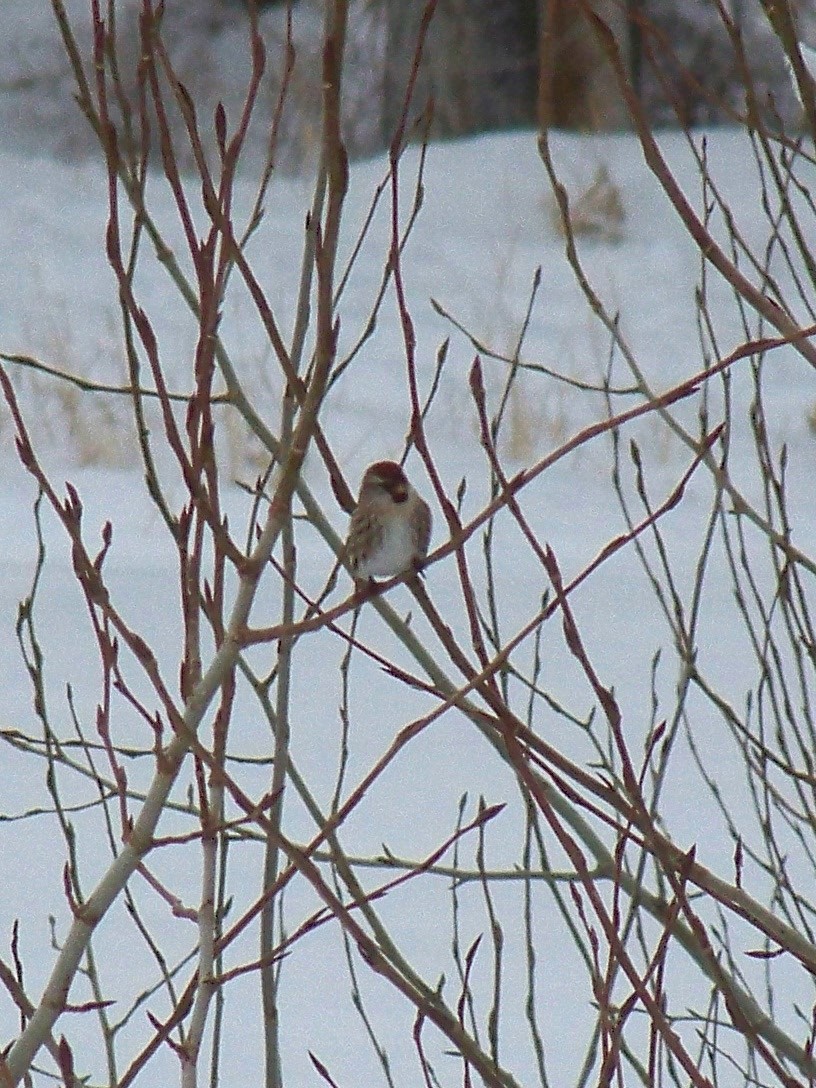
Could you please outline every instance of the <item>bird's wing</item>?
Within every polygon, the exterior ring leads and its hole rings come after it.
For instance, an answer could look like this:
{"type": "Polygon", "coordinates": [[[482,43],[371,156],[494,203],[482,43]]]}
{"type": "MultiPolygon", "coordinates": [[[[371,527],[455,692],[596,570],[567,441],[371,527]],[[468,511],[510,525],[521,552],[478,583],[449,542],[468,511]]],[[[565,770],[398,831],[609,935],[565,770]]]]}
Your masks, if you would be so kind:
{"type": "Polygon", "coordinates": [[[416,551],[418,558],[424,559],[428,552],[431,538],[432,526],[432,517],[431,510],[427,502],[419,498],[419,504],[417,514],[417,520],[415,533],[416,545],[416,551]]]}
{"type": "Polygon", "coordinates": [[[350,520],[348,533],[343,553],[343,557],[350,567],[352,572],[356,572],[362,560],[380,547],[383,534],[381,520],[372,516],[370,511],[365,504],[358,503],[350,520]]]}

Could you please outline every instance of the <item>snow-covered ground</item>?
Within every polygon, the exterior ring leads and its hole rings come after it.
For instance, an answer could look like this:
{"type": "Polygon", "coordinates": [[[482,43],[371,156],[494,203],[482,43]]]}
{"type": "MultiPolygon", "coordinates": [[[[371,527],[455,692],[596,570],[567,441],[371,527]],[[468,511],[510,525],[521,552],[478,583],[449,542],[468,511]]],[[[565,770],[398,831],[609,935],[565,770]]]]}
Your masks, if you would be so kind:
{"type": "MultiPolygon", "coordinates": [[[[609,337],[595,320],[566,262],[534,134],[519,132],[430,147],[424,172],[425,201],[404,258],[422,382],[427,384],[441,340],[453,337],[429,436],[450,494],[466,476],[465,513],[474,514],[484,497],[484,467],[467,379],[475,348],[430,305],[433,298],[479,340],[510,353],[522,325],[536,268],[543,276],[521,358],[582,381],[599,385],[609,361],[609,337]]],[[[0,147],[0,347],[97,381],[122,382],[124,367],[114,279],[105,261],[106,181],[96,163],[71,164],[0,147]]],[[[704,366],[695,306],[701,261],[644,165],[632,136],[553,137],[562,182],[577,197],[604,167],[626,210],[618,239],[579,239],[584,267],[655,387],[661,390],[704,366]]],[[[58,485],[70,479],[85,502],[88,535],[110,520],[115,536],[108,563],[112,590],[132,626],[152,645],[167,676],[176,676],[179,653],[175,557],[128,448],[130,417],[114,403],[71,394],[46,376],[9,366],[44,462],[58,485]]],[[[342,836],[350,854],[378,853],[383,842],[397,855],[419,858],[452,832],[461,794],[495,803],[514,799],[517,786],[464,721],[447,714],[383,777],[342,836]]],[[[27,992],[38,997],[51,963],[49,916],[59,942],[70,920],[61,879],[66,850],[51,815],[13,822],[7,818],[49,803],[42,765],[5,744],[0,775],[0,935],[18,918],[27,992]]],[[[677,676],[665,623],[630,549],[614,558],[576,594],[574,605],[597,670],[619,697],[633,751],[639,750],[652,718],[650,678],[655,651],[667,647],[657,684],[667,714],[677,676]]],[[[297,945],[282,974],[282,1031],[287,1085],[315,1084],[310,1049],[328,1066],[339,1085],[382,1083],[382,1074],[360,1028],[336,932],[328,925],[297,945]]],[[[403,344],[393,295],[388,294],[374,333],[330,396],[324,427],[353,487],[371,459],[400,455],[408,421],[403,344]]],[[[92,736],[97,662],[64,537],[50,512],[43,513],[46,566],[35,606],[52,726],[61,739],[72,737],[71,704],[92,736]]],[[[551,544],[567,577],[577,573],[623,525],[610,480],[610,444],[603,438],[556,464],[529,490],[525,508],[540,539],[551,544]]],[[[0,675],[3,681],[3,728],[38,734],[32,692],[13,631],[19,602],[30,590],[35,558],[33,487],[16,458],[8,415],[3,414],[0,444],[0,675]]],[[[323,634],[299,646],[293,703],[292,758],[322,804],[329,802],[338,763],[341,644],[323,634]]],[[[814,372],[787,349],[767,369],[765,400],[776,446],[786,443],[793,539],[805,548],[816,533],[812,493],[816,441],[808,418],[816,403],[814,372]]],[[[554,1085],[574,1076],[582,1055],[571,1047],[564,1016],[580,1026],[591,994],[552,908],[537,913],[541,1030],[554,1085]]],[[[510,472],[528,466],[604,412],[603,399],[530,371],[521,378],[517,428],[501,447],[510,472]]],[[[304,218],[312,195],[307,180],[276,179],[249,255],[284,330],[291,329],[304,218]]],[[[360,659],[351,673],[350,784],[387,746],[397,729],[429,704],[360,659]]],[[[728,877],[733,847],[683,745],[663,799],[668,830],[681,846],[697,843],[699,859],[728,877]]],[[[380,907],[425,978],[456,974],[450,958],[450,901],[442,882],[432,909],[423,886],[410,884],[380,907]]],[[[701,651],[712,674],[737,703],[756,679],[720,559],[707,583],[701,651]]],[[[706,136],[707,160],[745,240],[759,253],[769,228],[758,210],[756,168],[744,134],[722,130],[706,136]]],[[[140,298],[154,324],[171,384],[188,387],[195,328],[162,270],[156,264],[139,279],[140,298]]],[[[272,424],[280,382],[249,300],[236,285],[225,307],[222,336],[272,424]]],[[[228,986],[222,1084],[259,1083],[262,1057],[255,976],[228,986]]],[[[546,589],[543,573],[518,543],[507,516],[497,521],[499,611],[505,632],[517,630],[546,589]]],[[[388,211],[385,200],[340,302],[342,355],[365,330],[387,257],[388,211]]],[[[418,1083],[410,1009],[368,977],[362,987],[398,1084],[418,1083]]],[[[711,483],[701,472],[664,523],[682,588],[689,586],[709,506],[711,483]]],[[[121,978],[115,950],[132,934],[123,908],[101,926],[97,951],[108,996],[124,1001],[155,979],[155,966],[145,954],[129,956],[121,978]]],[[[653,494],[664,497],[689,463],[688,453],[650,419],[623,434],[640,441],[653,494]]],[[[581,716],[592,702],[551,623],[543,637],[543,687],[581,716]]],[[[752,385],[748,361],[735,367],[731,472],[754,498],[758,493],[747,420],[752,385]]],[[[348,255],[388,165],[380,158],[353,166],[342,246],[348,255]]],[[[718,783],[729,799],[739,798],[743,776],[723,724],[705,707],[700,723],[718,783]]],[[[139,902],[170,956],[192,948],[196,932],[140,884],[139,902]]],[[[745,340],[731,291],[709,274],[705,289],[721,356],[745,340]]],[[[85,892],[104,871],[110,853],[95,812],[74,814],[85,892]]],[[[509,994],[503,1058],[524,1084],[535,1082],[519,994],[509,994]]],[[[87,1015],[69,1017],[63,1026],[82,1074],[101,1084],[105,1068],[87,1015]]],[[[180,895],[194,899],[199,856],[179,846],[159,853],[155,869],[180,895]]],[[[235,754],[268,758],[272,739],[249,700],[236,713],[235,754]]],[[[259,894],[261,850],[236,846],[233,918],[259,894]]],[[[317,533],[299,526],[298,557],[304,585],[320,586],[333,560],[317,533]]],[[[690,199],[703,200],[693,161],[681,135],[665,133],[659,143],[690,199]]],[[[519,824],[508,814],[487,837],[495,865],[520,859],[519,824]]],[[[427,587],[445,616],[456,610],[455,564],[449,559],[430,570],[427,587]]],[[[230,475],[251,481],[257,469],[241,432],[223,442],[230,475]]],[[[342,534],[345,525],[318,460],[308,461],[306,477],[342,534]]],[[[464,948],[485,924],[475,885],[461,892],[464,948]]],[[[359,635],[399,661],[402,652],[372,614],[363,611],[359,635]]],[[[580,736],[564,735],[564,720],[536,721],[544,737],[587,759],[580,736]]],[[[177,1061],[168,1049],[139,1083],[173,1083],[177,1061]]],[[[122,1064],[147,1030],[142,1009],[122,1034],[122,1064]]],[[[66,774],[60,786],[66,804],[93,798],[89,784],[66,774]]],[[[157,180],[152,200],[169,237],[176,237],[171,205],[157,180]]],[[[287,800],[288,832],[297,840],[313,830],[303,810],[287,800]]],[[[234,527],[248,514],[249,498],[235,486],[224,497],[234,527]]],[[[18,1014],[0,993],[0,1045],[16,1034],[18,1014]]],[[[260,625],[275,617],[275,587],[269,586],[252,617],[260,625]]],[[[290,926],[303,918],[309,896],[293,890],[285,906],[290,926]]],[[[230,966],[257,955],[255,930],[231,951],[230,966]]],[[[493,396],[502,387],[504,363],[484,359],[487,386],[493,396]]],[[[248,789],[262,794],[269,768],[241,770],[248,789]]],[[[401,167],[407,200],[420,155],[412,149],[401,167]]],[[[510,932],[507,970],[520,969],[520,934],[510,932]]],[[[133,786],[147,783],[149,758],[127,767],[133,786]]],[[[436,1052],[439,1073],[456,1083],[458,1065],[436,1052]]],[[[122,710],[120,740],[141,746],[144,736],[125,737],[130,717],[122,710]]],[[[431,492],[414,459],[408,467],[420,491],[431,492]]],[[[497,905],[510,911],[515,892],[496,889],[497,905]]],[[[631,380],[617,359],[612,382],[625,386],[631,380]]],[[[435,544],[444,540],[443,519],[437,510],[435,544]]],[[[406,611],[410,599],[398,588],[394,603],[406,611]]],[[[250,207],[251,178],[238,195],[250,207]]],[[[676,408],[687,422],[697,409],[676,408]]]]}

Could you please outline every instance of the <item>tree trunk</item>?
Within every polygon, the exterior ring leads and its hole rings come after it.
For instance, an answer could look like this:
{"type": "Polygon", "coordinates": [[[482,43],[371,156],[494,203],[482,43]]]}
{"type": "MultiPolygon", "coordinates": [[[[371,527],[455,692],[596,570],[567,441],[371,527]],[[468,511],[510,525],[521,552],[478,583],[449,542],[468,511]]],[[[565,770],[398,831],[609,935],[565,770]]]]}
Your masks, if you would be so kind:
{"type": "MultiPolygon", "coordinates": [[[[432,98],[434,107],[433,135],[444,136],[534,123],[536,114],[537,74],[537,0],[439,0],[428,31],[409,113],[409,122],[418,116],[432,98]]],[[[382,122],[384,142],[390,143],[403,112],[406,90],[414,66],[425,4],[424,0],[383,0],[386,17],[386,45],[382,122]]]]}
{"type": "MultiPolygon", "coordinates": [[[[557,127],[594,131],[620,129],[628,126],[628,112],[613,71],[598,43],[592,28],[575,0],[542,0],[542,30],[540,42],[538,119],[541,127],[557,127]]],[[[618,0],[594,0],[592,7],[613,33],[622,52],[625,66],[629,70],[631,48],[626,4],[618,0]]]]}

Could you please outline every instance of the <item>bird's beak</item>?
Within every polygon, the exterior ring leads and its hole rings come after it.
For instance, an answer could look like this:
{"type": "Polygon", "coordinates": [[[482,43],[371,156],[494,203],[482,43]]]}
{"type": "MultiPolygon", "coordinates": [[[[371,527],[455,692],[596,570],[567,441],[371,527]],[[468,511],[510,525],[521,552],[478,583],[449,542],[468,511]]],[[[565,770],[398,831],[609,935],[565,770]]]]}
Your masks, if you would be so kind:
{"type": "Polygon", "coordinates": [[[403,502],[407,499],[408,493],[406,485],[401,483],[396,483],[392,489],[392,496],[394,500],[399,503],[403,502]]]}

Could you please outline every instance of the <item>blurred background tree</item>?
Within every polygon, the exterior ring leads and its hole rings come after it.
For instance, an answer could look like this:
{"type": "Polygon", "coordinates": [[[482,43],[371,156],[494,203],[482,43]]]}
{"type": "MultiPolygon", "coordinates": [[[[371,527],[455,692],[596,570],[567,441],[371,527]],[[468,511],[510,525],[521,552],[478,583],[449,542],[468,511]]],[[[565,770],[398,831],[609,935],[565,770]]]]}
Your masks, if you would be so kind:
{"type": "MultiPolygon", "coordinates": [[[[533,124],[586,131],[613,130],[627,126],[627,111],[612,71],[577,0],[438,0],[417,77],[414,104],[418,111],[430,99],[434,100],[434,134],[444,136],[533,124]]],[[[677,115],[687,124],[722,123],[743,106],[744,84],[733,42],[716,5],[709,0],[593,0],[591,7],[613,33],[633,83],[653,123],[675,124],[677,115]]],[[[780,48],[758,1],[726,0],[724,9],[741,44],[760,99],[785,117],[795,107],[780,48]]],[[[382,108],[382,138],[387,144],[398,123],[426,4],[423,0],[381,0],[385,30],[382,108]]],[[[801,22],[812,5],[801,3],[801,22]]]]}
{"type": "MultiPolygon", "coordinates": [[[[600,131],[627,127],[628,114],[612,70],[600,49],[593,31],[575,0],[540,0],[540,18],[538,62],[538,120],[541,127],[557,127],[590,131],[600,131]]],[[[639,0],[594,0],[591,7],[613,32],[629,69],[633,52],[633,36],[636,26],[633,15],[639,0]]]]}
{"type": "MultiPolygon", "coordinates": [[[[441,137],[489,129],[529,125],[535,120],[538,59],[539,0],[439,0],[428,30],[414,92],[414,111],[423,110],[428,100],[433,100],[433,131],[441,137]]],[[[385,35],[382,107],[382,138],[387,145],[399,122],[426,6],[423,0],[382,0],[385,35]]]]}
{"type": "MultiPolygon", "coordinates": [[[[621,96],[577,0],[438,0],[429,28],[408,120],[412,123],[433,101],[433,137],[452,137],[486,130],[543,125],[590,131],[614,130],[627,124],[621,96]]],[[[734,45],[713,0],[594,0],[593,7],[615,34],[635,88],[653,124],[708,124],[728,122],[743,107],[744,88],[734,45]]],[[[82,159],[94,148],[92,137],[72,98],[70,72],[47,4],[35,9],[25,0],[3,0],[7,47],[0,56],[0,123],[24,151],[82,159]]],[[[351,155],[369,155],[388,145],[399,122],[427,0],[351,0],[345,88],[344,138],[351,155]]],[[[298,172],[314,153],[320,100],[320,48],[324,0],[254,0],[270,56],[252,144],[261,158],[279,94],[287,35],[290,29],[296,57],[276,166],[298,172]]],[[[162,26],[165,45],[178,72],[202,110],[212,111],[220,100],[230,116],[236,115],[248,74],[245,52],[247,0],[166,0],[162,26]]],[[[742,46],[759,102],[789,122],[798,110],[781,52],[757,0],[724,0],[724,10],[742,46]]],[[[138,38],[134,0],[121,0],[116,4],[118,37],[125,73],[136,70],[138,38]]],[[[816,43],[816,0],[801,0],[796,9],[802,41],[816,43]]],[[[78,25],[89,18],[88,0],[65,0],[78,25]]]]}
{"type": "MultiPolygon", "coordinates": [[[[715,3],[698,0],[639,0],[637,46],[637,57],[633,69],[633,79],[650,121],[658,125],[676,125],[678,117],[687,125],[720,124],[733,119],[733,111],[742,111],[746,91],[733,41],[739,41],[761,106],[767,108],[770,123],[775,113],[788,122],[796,114],[797,106],[780,45],[758,0],[725,0],[724,9],[731,22],[730,34],[715,3]]],[[[808,20],[813,15],[813,0],[803,0],[798,11],[802,41],[812,38],[808,20]]]]}
{"type": "MultiPolygon", "coordinates": [[[[434,133],[443,136],[541,123],[591,130],[617,128],[626,124],[626,112],[613,77],[598,48],[593,35],[574,0],[439,0],[429,29],[416,84],[415,103],[420,107],[430,99],[434,100],[434,133]]],[[[399,119],[425,7],[423,0],[383,0],[386,39],[383,90],[382,125],[383,141],[387,143],[399,119]]],[[[597,0],[593,7],[615,33],[627,57],[630,52],[628,6],[612,0],[597,0]]]]}

